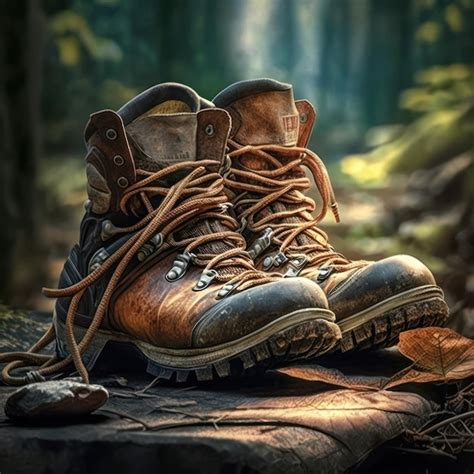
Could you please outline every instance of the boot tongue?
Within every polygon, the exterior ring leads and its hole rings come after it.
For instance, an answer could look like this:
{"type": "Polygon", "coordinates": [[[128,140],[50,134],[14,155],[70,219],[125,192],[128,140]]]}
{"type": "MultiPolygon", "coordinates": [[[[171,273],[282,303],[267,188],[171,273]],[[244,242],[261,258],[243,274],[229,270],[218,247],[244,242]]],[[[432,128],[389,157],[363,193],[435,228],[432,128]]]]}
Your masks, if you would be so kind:
{"type": "Polygon", "coordinates": [[[118,113],[122,116],[133,153],[136,167],[148,171],[156,171],[179,162],[196,160],[197,116],[200,107],[199,96],[191,89],[179,84],[169,83],[156,86],[141,94],[121,108],[118,113]]]}
{"type": "Polygon", "coordinates": [[[294,101],[292,85],[269,79],[259,79],[239,82],[225,89],[212,100],[217,107],[226,109],[231,114],[233,125],[232,136],[235,141],[242,145],[253,145],[276,144],[287,146],[294,146],[297,142],[299,127],[299,115],[294,101]]]}
{"type": "MultiPolygon", "coordinates": [[[[213,104],[203,100],[191,89],[183,85],[171,83],[156,86],[144,92],[122,107],[118,112],[124,122],[126,131],[133,154],[136,167],[143,170],[154,172],[179,162],[197,160],[197,145],[198,111],[202,108],[212,107],[213,104]]],[[[226,231],[226,227],[218,219],[201,219],[194,222],[192,226],[186,224],[176,231],[176,239],[182,239],[208,235],[212,233],[226,231]]],[[[231,245],[223,241],[217,241],[200,245],[194,252],[198,254],[203,253],[218,254],[230,249],[231,245]]],[[[188,172],[183,170],[162,179],[169,185],[174,184],[188,172]]],[[[221,270],[231,276],[243,270],[236,267],[221,270]]]]}
{"type": "Polygon", "coordinates": [[[133,151],[136,167],[148,171],[157,171],[179,162],[196,160],[196,142],[197,120],[196,114],[190,113],[168,114],[157,114],[153,113],[147,116],[141,117],[126,127],[127,132],[133,151]]]}

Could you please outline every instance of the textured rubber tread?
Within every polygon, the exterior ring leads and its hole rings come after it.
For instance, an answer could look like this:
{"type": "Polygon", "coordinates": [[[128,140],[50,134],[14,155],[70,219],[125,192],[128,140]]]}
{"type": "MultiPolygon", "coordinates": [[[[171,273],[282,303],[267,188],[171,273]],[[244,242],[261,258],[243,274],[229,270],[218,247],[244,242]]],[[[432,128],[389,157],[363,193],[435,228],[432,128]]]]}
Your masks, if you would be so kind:
{"type": "Polygon", "coordinates": [[[247,349],[236,356],[219,361],[200,368],[189,370],[172,369],[164,367],[149,359],[147,372],[157,377],[168,380],[172,379],[178,383],[191,381],[205,382],[228,377],[239,377],[246,374],[253,374],[297,360],[316,357],[324,354],[330,351],[341,337],[340,328],[334,323],[319,319],[298,324],[274,334],[265,341],[247,349]]]}
{"type": "Polygon", "coordinates": [[[400,333],[409,329],[432,326],[443,326],[446,322],[448,318],[449,312],[448,306],[442,298],[437,297],[422,301],[408,304],[381,314],[353,329],[343,332],[341,341],[332,351],[347,352],[358,350],[383,348],[397,344],[400,333]]]}

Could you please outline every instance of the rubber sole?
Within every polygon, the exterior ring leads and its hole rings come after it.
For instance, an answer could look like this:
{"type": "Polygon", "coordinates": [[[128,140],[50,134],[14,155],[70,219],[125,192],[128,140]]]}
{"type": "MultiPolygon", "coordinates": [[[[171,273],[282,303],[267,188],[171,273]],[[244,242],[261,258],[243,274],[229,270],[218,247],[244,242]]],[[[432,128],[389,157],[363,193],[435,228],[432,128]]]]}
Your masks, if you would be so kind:
{"type": "MultiPolygon", "coordinates": [[[[242,376],[245,372],[265,369],[298,359],[314,357],[327,353],[338,343],[342,336],[338,325],[334,323],[334,315],[331,311],[315,308],[309,308],[287,314],[255,332],[237,340],[216,346],[204,348],[178,349],[160,348],[118,332],[103,330],[98,330],[83,356],[83,360],[88,370],[92,369],[105,347],[110,343],[121,343],[134,346],[147,361],[147,372],[162,379],[186,382],[191,377],[199,381],[209,381],[230,376],[242,376]]],[[[54,315],[57,338],[57,349],[60,356],[64,357],[68,355],[64,334],[64,323],[54,315]]],[[[86,328],[75,326],[75,336],[78,341],[84,336],[86,328]]]]}
{"type": "Polygon", "coordinates": [[[443,298],[442,290],[438,287],[430,285],[411,290],[397,295],[339,322],[342,334],[342,339],[332,352],[348,352],[356,350],[384,348],[394,345],[398,342],[400,333],[409,329],[432,326],[443,326],[447,321],[449,314],[449,309],[443,298]]]}

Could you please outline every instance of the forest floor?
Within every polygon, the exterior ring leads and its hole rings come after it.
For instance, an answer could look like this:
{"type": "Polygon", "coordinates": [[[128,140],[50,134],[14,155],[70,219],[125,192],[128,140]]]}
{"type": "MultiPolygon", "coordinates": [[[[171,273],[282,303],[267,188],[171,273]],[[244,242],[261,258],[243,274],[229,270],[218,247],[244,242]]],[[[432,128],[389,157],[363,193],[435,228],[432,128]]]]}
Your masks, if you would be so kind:
{"type": "MultiPolygon", "coordinates": [[[[3,416],[3,405],[16,388],[0,386],[0,472],[31,473],[67,472],[73,474],[89,472],[158,472],[186,473],[203,472],[211,474],[226,472],[269,473],[349,472],[368,473],[375,472],[417,474],[457,473],[468,474],[473,455],[467,451],[453,455],[430,451],[430,443],[416,445],[410,437],[436,422],[456,384],[405,384],[395,388],[383,389],[383,382],[411,363],[394,348],[324,357],[323,367],[309,361],[235,380],[219,380],[211,384],[193,381],[180,385],[145,374],[145,363],[117,345],[110,351],[105,350],[92,374],[91,383],[100,385],[109,391],[109,400],[91,415],[67,419],[13,421],[3,416]]],[[[36,339],[48,323],[46,315],[37,313],[23,314],[17,313],[1,320],[6,338],[0,336],[0,351],[23,350],[36,339]]],[[[464,401],[472,404],[472,395],[464,401]]]]}

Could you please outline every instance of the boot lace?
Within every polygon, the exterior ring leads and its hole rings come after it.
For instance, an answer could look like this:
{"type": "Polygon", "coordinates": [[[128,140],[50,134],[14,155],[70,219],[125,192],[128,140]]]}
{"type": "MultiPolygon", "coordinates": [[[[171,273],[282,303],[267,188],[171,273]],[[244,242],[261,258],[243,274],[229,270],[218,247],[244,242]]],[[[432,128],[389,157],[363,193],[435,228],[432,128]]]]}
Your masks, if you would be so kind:
{"type": "Polygon", "coordinates": [[[289,257],[305,257],[309,266],[318,267],[324,264],[331,264],[336,271],[360,267],[362,262],[352,262],[341,254],[336,252],[329,243],[327,234],[316,226],[326,215],[330,208],[337,223],[340,221],[338,207],[332,185],[326,168],[322,160],[311,150],[301,147],[287,147],[279,145],[249,145],[243,146],[229,139],[230,151],[228,155],[232,161],[232,166],[225,185],[237,194],[233,202],[238,218],[250,232],[259,233],[270,227],[273,231],[272,242],[279,247],[279,251],[289,257]],[[303,173],[302,165],[310,170],[322,201],[317,216],[312,214],[317,208],[315,201],[302,193],[310,188],[310,179],[303,173]],[[257,169],[244,169],[238,160],[249,156],[258,159],[261,166],[257,169]],[[265,212],[271,206],[278,206],[277,210],[265,212]]]}
{"type": "Polygon", "coordinates": [[[174,248],[184,248],[185,252],[193,253],[193,264],[204,267],[204,272],[214,270],[215,280],[234,286],[233,291],[242,291],[253,286],[276,281],[280,275],[266,273],[256,270],[245,249],[245,239],[236,231],[238,224],[225,210],[228,204],[224,189],[224,178],[217,172],[212,172],[208,168],[216,165],[216,161],[202,160],[198,162],[182,162],[156,172],[137,170],[138,181],[127,189],[119,205],[123,213],[137,215],[137,208],[146,209],[146,215],[135,224],[126,228],[121,228],[121,232],[134,233],[131,237],[101,265],[79,282],[69,287],[60,289],[43,289],[43,294],[50,298],[72,297],[66,318],[65,329],[66,342],[70,353],[65,359],[53,355],[39,353],[56,338],[54,325],[26,352],[13,352],[0,354],[0,362],[8,364],[2,369],[1,378],[8,385],[21,385],[45,380],[45,377],[65,371],[72,362],[84,382],[89,384],[89,374],[82,360],[82,355],[91,342],[104,319],[112,295],[128,265],[146,243],[159,231],[165,241],[158,251],[174,248]],[[74,333],[74,320],[79,303],[87,288],[101,278],[112,268],[113,272],[83,338],[77,342],[74,333]],[[193,237],[190,231],[187,238],[177,238],[175,232],[183,226],[188,227],[204,219],[213,219],[219,222],[221,230],[193,237]],[[171,186],[161,185],[163,178],[171,174],[192,169],[183,179],[171,186]],[[215,242],[225,243],[225,250],[213,253],[208,246],[215,242]],[[12,371],[21,368],[27,375],[12,375],[12,371]],[[162,198],[157,207],[152,204],[157,195],[162,198]]]}

